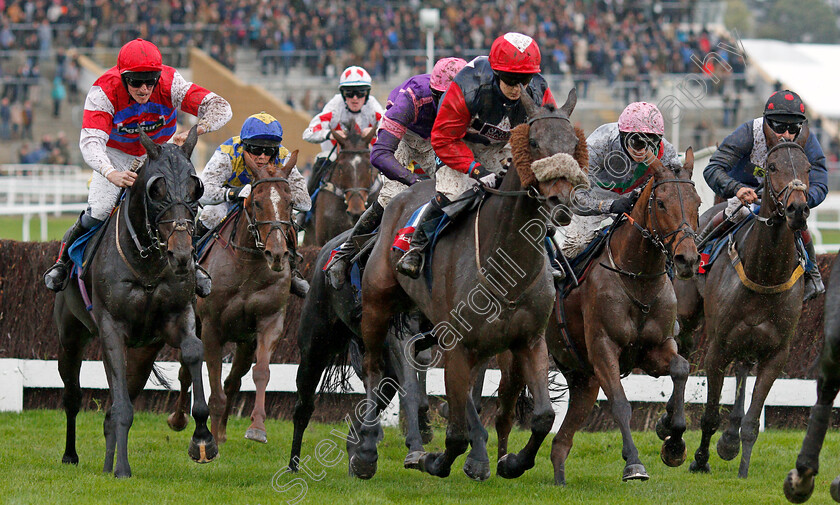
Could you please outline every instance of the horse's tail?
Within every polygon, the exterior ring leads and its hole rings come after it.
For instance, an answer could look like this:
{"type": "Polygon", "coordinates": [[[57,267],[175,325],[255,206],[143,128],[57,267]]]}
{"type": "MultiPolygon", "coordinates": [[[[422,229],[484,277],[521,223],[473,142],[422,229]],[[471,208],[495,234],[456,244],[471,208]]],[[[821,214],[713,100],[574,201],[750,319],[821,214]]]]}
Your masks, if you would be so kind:
{"type": "Polygon", "coordinates": [[[350,390],[350,386],[349,379],[351,375],[351,368],[355,370],[358,376],[361,377],[362,352],[356,338],[351,338],[345,343],[344,347],[329,360],[325,369],[322,382],[321,392],[334,393],[338,391],[346,392],[350,390]],[[349,360],[351,367],[347,367],[348,361],[349,360]]]}
{"type": "Polygon", "coordinates": [[[166,390],[171,391],[173,390],[171,383],[161,370],[157,364],[153,364],[152,371],[154,377],[153,382],[158,385],[163,386],[166,390]]]}

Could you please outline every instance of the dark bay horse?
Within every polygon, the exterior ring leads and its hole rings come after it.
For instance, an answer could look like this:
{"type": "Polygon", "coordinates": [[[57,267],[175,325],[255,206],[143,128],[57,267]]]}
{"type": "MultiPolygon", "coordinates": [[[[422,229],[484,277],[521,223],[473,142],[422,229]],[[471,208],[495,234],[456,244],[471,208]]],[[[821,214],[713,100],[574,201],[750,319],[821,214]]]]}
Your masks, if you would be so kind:
{"type": "MultiPolygon", "coordinates": [[[[688,341],[700,321],[704,319],[708,346],[705,362],[708,384],[706,408],[701,420],[702,438],[690,468],[694,472],[709,472],[709,447],[712,436],[720,424],[719,404],[725,371],[730,363],[736,362],[736,401],[730,414],[729,425],[717,443],[717,453],[724,460],[734,459],[743,449],[738,476],[747,477],[753,447],[759,433],[759,418],[767,395],[786,362],[792,338],[801,313],[803,288],[802,273],[795,244],[795,231],[804,229],[809,212],[807,205],[809,162],[804,150],[804,140],[793,142],[778,141],[765,125],[769,148],[766,162],[762,201],[758,217],[738,230],[728,248],[728,257],[717,259],[703,279],[699,276],[692,281],[675,281],[679,306],[680,340],[688,341]],[[746,375],[754,362],[758,364],[758,370],[749,410],[744,414],[746,375]]],[[[714,207],[703,215],[705,223],[713,217],[720,207],[714,207]]],[[[798,139],[808,139],[806,127],[798,139]]]]}
{"type": "Polygon", "coordinates": [[[189,159],[198,137],[194,126],[182,148],[172,144],[157,145],[142,132],[139,138],[149,157],[138,171],[138,176],[108,223],[100,248],[83,278],[90,291],[90,312],[77,282],[57,295],[54,315],[60,338],[59,371],[65,386],[63,402],[67,418],[66,447],[62,462],[78,464],[75,446],[75,421],[81,402],[79,374],[84,347],[94,336],[100,339],[110,391],[110,402],[104,422],[106,445],[104,471],[119,477],[131,477],[127,450],[128,434],[133,418],[133,400],[142,390],[152,370],[155,357],[164,344],[181,349],[181,364],[192,372],[196,400],[191,411],[197,424],[187,453],[197,462],[209,462],[218,455],[217,446],[206,424],[208,416],[201,379],[203,345],[196,335],[194,308],[195,278],[192,241],[193,223],[203,187],[189,159]]]}
{"type": "MultiPolygon", "coordinates": [[[[801,450],[796,461],[796,467],[789,472],[784,483],[784,494],[791,503],[803,503],[809,499],[814,489],[815,478],[819,470],[819,457],[830,421],[834,401],[840,388],[840,262],[835,258],[825,297],[824,319],[825,340],[820,360],[817,384],[817,400],[811,411],[806,434],[803,441],[801,450]]],[[[830,493],[835,502],[840,502],[840,475],[831,482],[830,493]]]]}
{"type": "MultiPolygon", "coordinates": [[[[211,390],[209,403],[212,435],[220,443],[226,442],[226,426],[235,396],[241,387],[241,379],[250,368],[256,355],[253,377],[256,388],[255,404],[251,416],[252,422],[244,437],[262,443],[268,442],[265,426],[265,392],[269,377],[269,360],[278,343],[283,330],[291,276],[289,265],[290,250],[287,244],[294,239],[291,235],[295,233],[291,219],[292,195],[288,176],[296,163],[298,151],[294,151],[283,168],[273,165],[255,170],[251,194],[244,200],[242,210],[221,231],[202,260],[202,264],[212,276],[214,285],[210,296],[198,300],[197,311],[201,324],[201,339],[204,344],[211,390]],[[222,388],[222,353],[226,342],[236,342],[236,350],[231,369],[222,388]]],[[[189,399],[190,371],[182,366],[180,378],[182,385],[175,411],[167,421],[174,430],[182,430],[188,421],[185,412],[189,399]]]]}
{"type": "MultiPolygon", "coordinates": [[[[304,433],[314,412],[316,388],[322,380],[332,387],[342,380],[341,370],[327,368],[344,366],[348,355],[357,375],[362,377],[361,358],[363,348],[360,332],[360,317],[352,283],[346,282],[340,290],[335,290],[327,283],[323,268],[330,258],[333,250],[339,247],[352,231],[348,230],[331,240],[321,249],[316,260],[309,293],[303,304],[297,336],[300,359],[296,380],[297,394],[293,418],[294,430],[289,468],[297,472],[304,433]]],[[[407,348],[414,343],[408,337],[431,329],[427,322],[421,321],[419,313],[405,316],[396,316],[390,325],[385,343],[385,376],[389,384],[377,400],[380,409],[384,409],[398,392],[406,421],[406,445],[410,451],[422,450],[423,444],[431,441],[432,431],[429,425],[429,405],[425,390],[425,374],[415,369],[412,363],[422,362],[427,365],[428,352],[418,357],[417,349],[407,348]]]]}
{"type": "MultiPolygon", "coordinates": [[[[575,185],[588,183],[581,166],[587,166],[584,132],[576,130],[568,120],[577,100],[573,89],[561,108],[537,106],[523,90],[522,99],[529,121],[515,129],[511,138],[515,169],[508,170],[498,191],[493,191],[474,212],[465,215],[441,238],[434,251],[431,288],[422,277],[416,280],[396,274],[395,265],[399,255],[390,250],[394,237],[416,208],[428,202],[434,193],[432,182],[416,184],[396,197],[385,211],[380,233],[362,280],[363,308],[361,327],[366,351],[364,367],[368,405],[374,405],[383,375],[382,356],[390,317],[418,306],[434,326],[433,334],[443,349],[449,417],[444,453],[415,452],[406,457],[405,465],[440,477],[449,476],[452,462],[473,443],[464,469],[469,477],[480,481],[489,477],[489,460],[486,450],[487,437],[469,393],[481,365],[498,353],[511,349],[522,370],[535,401],[531,439],[521,453],[509,455],[498,463],[497,474],[507,478],[517,477],[533,466],[537,450],[552,426],[554,416],[547,385],[547,353],[543,336],[553,302],[554,292],[543,242],[549,217],[565,226],[571,219],[568,207],[575,185]],[[538,181],[534,168],[539,166],[542,176],[538,181]]],[[[351,475],[369,479],[376,473],[377,456],[378,409],[370,408],[361,422],[358,443],[348,445],[351,475]]]]}
{"type": "MultiPolygon", "coordinates": [[[[648,181],[628,219],[613,231],[600,255],[594,259],[591,272],[564,301],[568,338],[561,333],[555,307],[546,334],[546,344],[568,382],[569,402],[568,411],[553,441],[551,455],[556,485],[565,485],[565,463],[573,444],[573,437],[592,409],[600,388],[604,389],[622,436],[622,456],[626,462],[622,477],[624,481],[649,478],[632,438],[630,428],[631,408],[619,379],[637,367],[655,377],[670,375],[673,382],[673,392],[664,414],[657,424],[657,433],[664,441],[660,457],[669,466],[680,466],[686,458],[686,447],[682,435],[686,428],[684,409],[684,392],[689,370],[689,362],[678,354],[673,332],[677,311],[677,300],[666,270],[670,264],[678,278],[691,278],[697,270],[700,258],[693,239],[697,226],[700,201],[691,181],[694,157],[689,147],[682,170],[674,172],[657,160],[652,163],[653,177],[648,181]]],[[[500,411],[496,423],[499,440],[499,458],[505,456],[517,398],[524,385],[520,369],[501,359],[502,378],[499,388],[500,411]]]]}
{"type": "Polygon", "coordinates": [[[380,184],[377,171],[370,162],[370,143],[376,133],[375,127],[363,135],[356,124],[348,124],[341,130],[331,130],[331,136],[338,144],[336,160],[322,177],[317,198],[314,203],[313,215],[307,225],[304,240],[307,245],[323,246],[326,242],[340,233],[352,227],[378,192],[380,184]]]}

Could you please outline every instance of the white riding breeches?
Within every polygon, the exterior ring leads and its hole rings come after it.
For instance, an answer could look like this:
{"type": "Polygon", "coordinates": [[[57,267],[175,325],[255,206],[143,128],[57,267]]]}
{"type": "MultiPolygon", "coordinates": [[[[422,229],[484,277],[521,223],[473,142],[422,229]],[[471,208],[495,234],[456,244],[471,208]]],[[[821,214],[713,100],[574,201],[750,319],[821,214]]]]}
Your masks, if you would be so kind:
{"type": "MultiPolygon", "coordinates": [[[[89,213],[92,218],[102,221],[107,218],[117,203],[122,188],[116,186],[98,172],[94,170],[89,189],[88,204],[89,213]]],[[[119,171],[137,171],[148,155],[137,156],[129,155],[113,148],[106,148],[106,152],[115,169],[119,171]]]]}
{"type": "MultiPolygon", "coordinates": [[[[478,184],[477,180],[471,178],[468,174],[457,171],[445,165],[441,165],[435,173],[436,183],[436,191],[442,193],[451,200],[469,190],[478,184]]],[[[474,154],[475,160],[488,170],[497,174],[502,173],[511,155],[510,147],[507,143],[503,146],[495,145],[486,145],[467,143],[474,154]]]]}

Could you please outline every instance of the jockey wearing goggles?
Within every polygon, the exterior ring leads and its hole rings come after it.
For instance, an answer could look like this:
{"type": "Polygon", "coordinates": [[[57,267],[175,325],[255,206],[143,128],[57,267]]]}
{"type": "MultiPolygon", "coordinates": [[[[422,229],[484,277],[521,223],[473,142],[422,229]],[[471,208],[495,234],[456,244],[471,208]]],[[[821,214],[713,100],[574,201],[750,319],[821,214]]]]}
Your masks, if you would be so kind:
{"type": "Polygon", "coordinates": [[[413,278],[419,277],[423,262],[423,251],[429,240],[422,228],[425,223],[440,216],[446,203],[451,199],[473,189],[478,184],[493,186],[510,156],[509,140],[512,129],[527,120],[524,106],[520,100],[523,88],[519,84],[528,83],[524,88],[537,105],[556,104],[545,80],[539,73],[541,57],[538,45],[531,37],[518,33],[511,32],[497,38],[492,45],[489,57],[478,57],[471,61],[458,73],[441,101],[431,136],[431,142],[439,161],[435,174],[436,196],[424,209],[411,240],[411,247],[397,263],[398,272],[413,278]]]}
{"type": "MultiPolygon", "coordinates": [[[[722,227],[728,229],[732,223],[740,221],[750,212],[749,207],[742,208],[740,204],[749,205],[758,200],[756,190],[762,183],[762,175],[766,161],[768,149],[767,139],[771,135],[786,141],[797,141],[808,123],[804,104],[798,94],[789,90],[773,92],[766,102],[763,116],[746,122],[725,138],[711,158],[704,172],[705,179],[717,196],[728,201],[727,208],[714,217],[698,237],[698,241],[709,239],[712,231],[738,208],[738,216],[722,227]]],[[[804,150],[811,164],[809,175],[809,189],[807,201],[809,208],[817,207],[825,199],[827,191],[827,171],[825,165],[825,155],[814,132],[808,132],[804,150]]],[[[809,233],[804,231],[801,236],[807,252],[812,261],[813,268],[806,272],[805,301],[811,299],[825,291],[815,259],[816,255],[809,233]]],[[[716,236],[728,230],[718,230],[716,236]]]]}
{"type": "Polygon", "coordinates": [[[377,201],[366,210],[354,227],[353,232],[339,249],[326,271],[328,282],[339,290],[346,280],[346,273],[349,266],[349,258],[357,253],[354,237],[373,232],[379,225],[385,208],[396,195],[417,182],[433,175],[435,167],[435,155],[430,142],[431,131],[437,114],[437,106],[455,76],[467,64],[465,60],[458,58],[443,58],[436,63],[431,74],[423,74],[412,77],[393,90],[389,95],[384,116],[378,130],[377,139],[371,150],[371,163],[386,177],[377,201]]]}
{"type": "MultiPolygon", "coordinates": [[[[270,164],[283,166],[290,156],[289,150],[281,144],[283,133],[282,125],[272,116],[262,111],[249,117],[244,122],[239,136],[232,137],[218,147],[200,175],[206,189],[200,201],[204,206],[199,217],[199,224],[196,228],[196,238],[201,237],[220,224],[235,204],[240,202],[250,195],[254,169],[265,167],[270,164]]],[[[310,209],[311,203],[304,178],[295,166],[288,177],[292,193],[294,210],[305,212],[310,209]]],[[[296,243],[290,243],[291,253],[289,262],[292,272],[291,293],[304,298],[309,286],[297,269],[297,255],[295,251],[296,243]]]]}
{"type": "MultiPolygon", "coordinates": [[[[157,145],[171,140],[180,145],[186,140],[188,132],[176,133],[178,111],[198,116],[197,131],[199,135],[218,130],[232,117],[232,111],[227,101],[213,92],[187,81],[173,68],[162,64],[161,53],[153,43],[142,39],[136,39],[124,45],[119,52],[116,65],[96,80],[87,95],[82,124],[80,147],[84,161],[95,170],[90,185],[87,209],[65,235],[57,263],[45,273],[44,280],[50,290],[59,291],[65,288],[69,279],[69,257],[67,250],[74,241],[106,218],[116,204],[122,188],[130,187],[136,178],[136,172],[146,159],[146,153],[139,140],[139,131],[144,131],[157,145]]],[[[210,279],[197,267],[197,293],[202,297],[210,293],[210,279]]]]}
{"type": "Polygon", "coordinates": [[[575,194],[572,221],[566,230],[562,251],[570,259],[581,253],[596,235],[605,217],[631,212],[638,195],[638,191],[651,177],[650,163],[658,157],[664,165],[676,170],[682,167],[673,144],[664,139],[664,120],[656,105],[645,102],[636,102],[628,105],[620,115],[618,122],[602,125],[590,134],[586,141],[589,151],[589,164],[588,173],[591,189],[578,189],[575,194]]]}

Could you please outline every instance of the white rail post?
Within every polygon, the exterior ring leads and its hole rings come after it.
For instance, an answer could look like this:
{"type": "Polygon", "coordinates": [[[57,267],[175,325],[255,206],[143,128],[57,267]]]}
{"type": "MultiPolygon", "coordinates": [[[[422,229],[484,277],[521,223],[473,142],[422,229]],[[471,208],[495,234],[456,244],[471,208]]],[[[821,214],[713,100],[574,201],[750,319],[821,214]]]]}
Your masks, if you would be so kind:
{"type": "MultiPolygon", "coordinates": [[[[31,213],[23,213],[22,230],[22,241],[30,241],[30,231],[31,213]]],[[[27,192],[23,196],[23,208],[28,208],[30,204],[30,196],[27,192]]]]}

